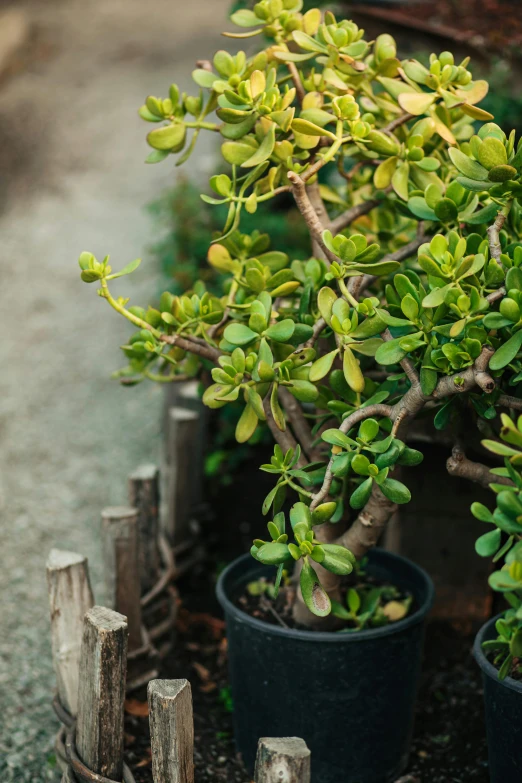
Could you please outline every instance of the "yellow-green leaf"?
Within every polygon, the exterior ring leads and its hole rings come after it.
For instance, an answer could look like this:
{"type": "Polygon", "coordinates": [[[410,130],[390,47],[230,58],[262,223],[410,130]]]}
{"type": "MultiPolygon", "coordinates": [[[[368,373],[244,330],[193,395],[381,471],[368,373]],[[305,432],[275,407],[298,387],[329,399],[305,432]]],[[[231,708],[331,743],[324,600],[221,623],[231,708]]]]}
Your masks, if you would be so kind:
{"type": "Polygon", "coordinates": [[[398,196],[404,201],[408,201],[408,190],[409,168],[409,164],[406,162],[400,162],[393,175],[391,180],[393,189],[398,196]]]}
{"type": "Polygon", "coordinates": [[[313,363],[310,369],[309,378],[310,382],[315,382],[321,379],[327,375],[331,368],[334,360],[339,351],[337,348],[335,350],[322,356],[313,363]]]}
{"type": "Polygon", "coordinates": [[[278,395],[278,385],[274,383],[272,387],[270,398],[270,406],[273,417],[277,427],[281,431],[286,431],[286,423],[285,419],[284,414],[280,405],[278,395]]]}
{"type": "Polygon", "coordinates": [[[416,116],[423,114],[432,106],[437,97],[436,93],[405,93],[400,94],[398,97],[398,102],[402,109],[407,112],[416,116]]]}
{"type": "Polygon", "coordinates": [[[251,157],[242,164],[242,167],[247,167],[251,168],[256,166],[268,159],[271,155],[274,149],[275,143],[275,131],[276,127],[274,123],[271,123],[269,128],[259,147],[251,157]]]}
{"type": "Polygon", "coordinates": [[[332,306],[337,299],[335,292],[330,287],[326,286],[321,288],[318,295],[318,307],[321,315],[329,326],[331,325],[332,306]]]}
{"type": "Polygon", "coordinates": [[[236,427],[235,436],[237,442],[242,443],[248,441],[253,434],[258,424],[258,418],[251,403],[247,403],[240,417],[236,427]]]}
{"type": "Polygon", "coordinates": [[[396,168],[398,159],[395,155],[382,162],[376,169],[374,175],[374,186],[378,189],[386,189],[391,184],[392,178],[396,168]]]}
{"type": "Polygon", "coordinates": [[[184,144],[186,129],[183,124],[177,123],[157,128],[151,131],[147,136],[147,141],[150,146],[158,150],[178,150],[184,144]]]}
{"type": "Polygon", "coordinates": [[[363,392],[365,383],[363,375],[358,361],[349,347],[345,347],[343,359],[343,371],[346,380],[351,389],[357,393],[363,392]]]}

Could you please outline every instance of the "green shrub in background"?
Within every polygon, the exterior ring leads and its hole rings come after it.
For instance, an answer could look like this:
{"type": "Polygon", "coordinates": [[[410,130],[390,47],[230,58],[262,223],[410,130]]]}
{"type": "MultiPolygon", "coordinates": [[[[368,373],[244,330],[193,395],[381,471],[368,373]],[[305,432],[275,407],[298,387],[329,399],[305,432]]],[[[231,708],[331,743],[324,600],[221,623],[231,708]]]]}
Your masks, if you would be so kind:
{"type": "MultiPolygon", "coordinates": [[[[269,518],[267,539],[255,539],[251,554],[260,562],[277,566],[279,584],[284,567],[293,560],[299,564],[301,592],[295,606],[296,620],[310,624],[332,613],[344,615],[339,602],[342,579],[377,541],[397,506],[410,500],[410,491],[398,478],[398,466],[420,464],[423,455],[406,445],[407,428],[419,414],[431,418],[436,429],[450,427],[459,443],[470,433],[459,431],[464,414],[493,435],[498,408],[522,409],[518,393],[522,377],[522,244],[520,240],[522,185],[522,146],[513,132],[507,135],[479,105],[489,91],[486,81],[474,80],[466,59],[458,65],[449,51],[431,55],[427,66],[415,59],[398,60],[394,38],[383,34],[370,44],[355,23],[315,9],[302,13],[302,0],[261,0],[252,10],[242,9],[231,16],[242,37],[256,37],[260,49],[250,57],[221,50],[192,73],[198,93],[186,96],[173,84],[166,99],[149,96],[139,114],[151,125],[149,162],[188,161],[202,131],[220,137],[223,162],[209,181],[214,195],[203,194],[204,203],[226,210],[223,226],[208,248],[208,264],[221,275],[208,286],[204,273],[180,296],[164,291],[157,306],[139,307],[112,293],[113,281],[139,267],[136,260],[117,272],[88,252],[80,256],[81,279],[99,283],[98,294],[136,327],[124,349],[130,363],[123,374],[130,382],[150,378],[166,383],[197,373],[212,379],[202,401],[214,410],[239,401],[243,407],[235,432],[238,443],[248,442],[259,426],[267,426],[276,443],[271,461],[261,467],[275,482],[261,509],[269,518]],[[312,256],[302,260],[298,254],[282,252],[264,231],[261,206],[291,195],[310,237],[312,256]],[[245,215],[257,218],[255,231],[245,233],[245,215]],[[283,504],[294,499],[287,527],[283,504]]],[[[482,483],[488,468],[461,455],[457,473],[482,483]]]]}

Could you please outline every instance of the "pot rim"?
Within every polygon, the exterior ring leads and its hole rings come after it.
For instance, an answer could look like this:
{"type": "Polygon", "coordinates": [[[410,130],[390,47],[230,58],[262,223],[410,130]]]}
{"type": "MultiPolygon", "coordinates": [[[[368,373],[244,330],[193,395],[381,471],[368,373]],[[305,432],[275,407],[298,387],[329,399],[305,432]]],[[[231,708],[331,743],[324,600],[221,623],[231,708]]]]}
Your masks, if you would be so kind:
{"type": "Polygon", "coordinates": [[[278,626],[253,617],[235,605],[226,594],[225,583],[229,575],[239,564],[250,560],[254,565],[259,565],[248,552],[238,558],[228,565],[219,576],[216,588],[216,593],[219,603],[226,612],[234,616],[237,621],[248,624],[260,630],[264,630],[273,635],[297,639],[303,641],[319,642],[354,643],[391,635],[402,631],[423,621],[432,606],[435,592],[433,582],[431,578],[426,571],[409,559],[380,548],[375,548],[370,551],[380,558],[405,564],[426,588],[426,595],[420,606],[410,615],[401,620],[383,627],[364,630],[353,633],[326,632],[320,631],[306,631],[278,626]]]}
{"type": "Polygon", "coordinates": [[[498,678],[498,670],[486,657],[482,649],[482,643],[487,640],[490,631],[498,619],[502,617],[504,613],[500,613],[486,622],[481,628],[476,636],[473,647],[473,654],[476,661],[484,674],[497,682],[499,686],[504,687],[522,694],[522,681],[517,681],[510,677],[506,677],[503,681],[498,678]]]}

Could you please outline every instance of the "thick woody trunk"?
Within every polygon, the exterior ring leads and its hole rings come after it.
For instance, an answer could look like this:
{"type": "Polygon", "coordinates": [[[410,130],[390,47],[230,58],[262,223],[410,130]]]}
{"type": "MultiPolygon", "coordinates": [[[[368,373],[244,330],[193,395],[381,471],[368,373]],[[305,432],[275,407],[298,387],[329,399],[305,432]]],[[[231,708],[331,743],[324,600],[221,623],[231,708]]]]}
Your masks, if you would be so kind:
{"type": "Polygon", "coordinates": [[[397,509],[397,505],[393,503],[384,496],[375,484],[371,497],[352,525],[340,538],[337,543],[341,544],[351,551],[358,560],[377,544],[390,519],[397,509]]]}

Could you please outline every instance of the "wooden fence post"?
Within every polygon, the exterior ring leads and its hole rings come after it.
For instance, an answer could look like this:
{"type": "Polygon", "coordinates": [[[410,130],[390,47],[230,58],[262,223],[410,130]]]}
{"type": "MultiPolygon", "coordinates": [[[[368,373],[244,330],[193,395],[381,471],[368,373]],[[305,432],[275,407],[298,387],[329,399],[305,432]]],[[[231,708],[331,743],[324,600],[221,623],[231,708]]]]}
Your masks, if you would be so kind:
{"type": "Polygon", "coordinates": [[[164,531],[171,544],[178,544],[184,542],[190,535],[189,523],[191,507],[194,501],[193,492],[193,473],[195,469],[199,430],[199,414],[186,408],[174,407],[169,409],[166,454],[165,485],[166,486],[165,499],[164,531]]]}
{"type": "Polygon", "coordinates": [[[110,607],[127,618],[129,633],[129,651],[142,647],[141,616],[141,590],[139,574],[138,533],[137,523],[138,513],[136,509],[124,507],[109,507],[102,510],[102,531],[106,586],[110,607]]]}
{"type": "Polygon", "coordinates": [[[157,581],[159,572],[158,528],[160,495],[159,494],[159,470],[157,466],[152,464],[146,464],[138,467],[129,477],[129,498],[130,506],[137,509],[138,515],[139,556],[141,591],[142,595],[149,591],[157,581]]]}
{"type": "Polygon", "coordinates": [[[193,464],[191,481],[192,491],[193,505],[197,507],[204,503],[204,466],[210,409],[202,403],[202,399],[199,393],[200,381],[194,380],[180,384],[179,393],[179,405],[194,411],[198,414],[197,436],[193,454],[193,464]]]}
{"type": "Polygon", "coordinates": [[[148,686],[149,717],[151,737],[153,779],[155,783],[194,783],[194,774],[193,748],[194,742],[193,711],[190,683],[185,679],[179,680],[152,680],[148,686]]]}
{"type": "Polygon", "coordinates": [[[76,749],[81,760],[93,773],[121,781],[123,769],[123,734],[127,649],[127,622],[122,615],[104,607],[95,606],[86,613],[84,622],[80,668],[80,678],[76,740],[76,749]]]}
{"type": "Polygon", "coordinates": [[[255,783],[310,783],[311,777],[311,753],[303,739],[291,737],[289,738],[261,738],[259,741],[255,769],[255,783]]]}
{"type": "Polygon", "coordinates": [[[49,555],[46,567],[50,609],[52,650],[53,663],[56,676],[58,697],[61,705],[74,717],[77,713],[80,657],[84,613],[93,606],[94,602],[89,576],[87,559],[79,554],[62,550],[52,549],[49,555]]]}

